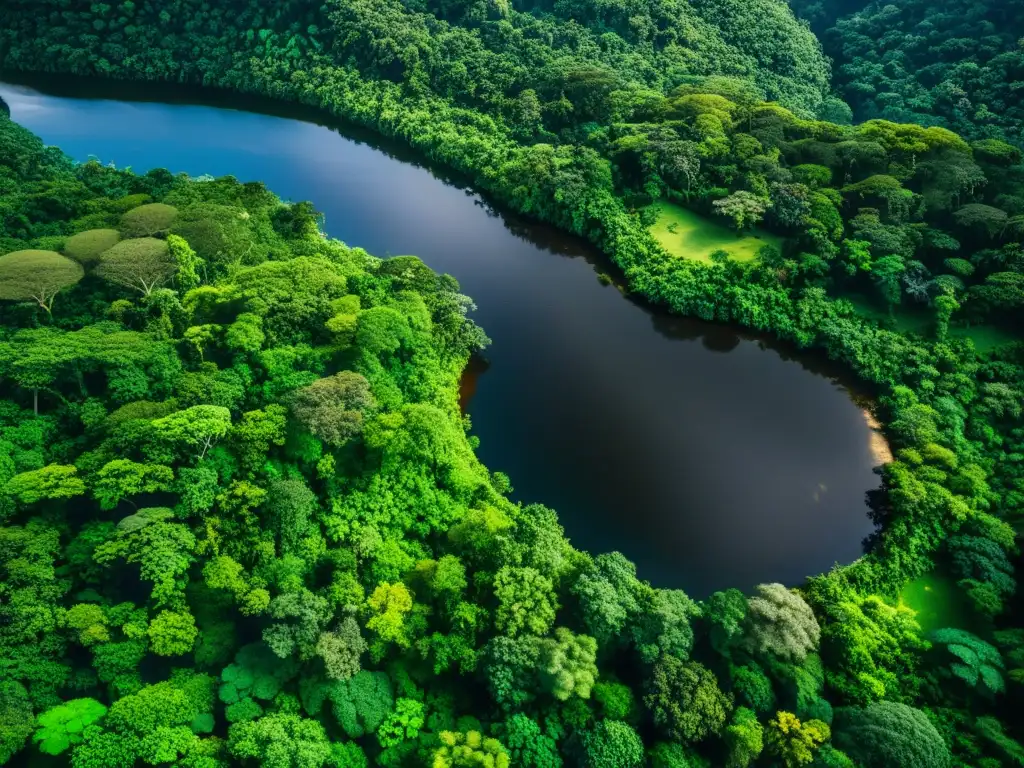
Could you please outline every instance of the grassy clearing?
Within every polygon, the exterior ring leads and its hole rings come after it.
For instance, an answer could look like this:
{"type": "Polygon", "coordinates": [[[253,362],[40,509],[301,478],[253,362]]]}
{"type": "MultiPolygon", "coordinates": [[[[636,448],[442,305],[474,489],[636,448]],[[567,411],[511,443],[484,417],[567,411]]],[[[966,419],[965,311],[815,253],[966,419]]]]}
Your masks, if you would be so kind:
{"type": "Polygon", "coordinates": [[[766,244],[781,247],[783,238],[756,229],[746,235],[739,235],[729,227],[671,203],[659,202],[651,207],[658,212],[657,220],[648,230],[671,255],[710,263],[710,254],[719,249],[727,251],[733,259],[743,262],[753,260],[760,248],[766,244]]]}
{"type": "Polygon", "coordinates": [[[947,627],[970,629],[973,625],[973,613],[964,595],[952,581],[943,577],[930,574],[910,581],[904,587],[900,595],[900,603],[916,611],[923,633],[937,629],[947,627]]]}
{"type": "MultiPolygon", "coordinates": [[[[902,333],[914,333],[931,339],[934,326],[934,313],[932,309],[919,305],[905,305],[897,307],[892,319],[885,310],[863,295],[850,295],[846,297],[854,304],[856,312],[865,318],[877,321],[902,333]]],[[[972,340],[978,352],[984,354],[1000,346],[1017,340],[1015,336],[1008,331],[992,325],[977,325],[969,327],[952,325],[949,330],[950,338],[968,338],[972,340]]]]}

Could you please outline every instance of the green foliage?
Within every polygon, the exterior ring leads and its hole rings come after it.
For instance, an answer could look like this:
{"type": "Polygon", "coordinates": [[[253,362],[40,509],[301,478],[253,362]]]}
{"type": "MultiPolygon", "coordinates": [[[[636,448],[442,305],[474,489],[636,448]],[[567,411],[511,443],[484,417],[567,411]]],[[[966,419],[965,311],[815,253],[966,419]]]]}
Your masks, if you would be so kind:
{"type": "Polygon", "coordinates": [[[950,765],[950,752],[935,727],[921,711],[905,705],[891,702],[879,702],[862,709],[841,709],[837,711],[834,726],[834,744],[857,763],[886,768],[944,768],[950,765]]]}
{"type": "Polygon", "coordinates": [[[742,231],[755,225],[762,219],[769,205],[767,201],[745,190],[740,190],[720,200],[714,201],[714,209],[718,214],[730,219],[737,231],[742,231]]]}
{"type": "Polygon", "coordinates": [[[584,732],[580,738],[580,747],[582,755],[581,764],[589,768],[638,768],[644,764],[644,752],[643,743],[638,734],[629,726],[624,723],[611,720],[597,722],[593,729],[584,732]]]}
{"type": "Polygon", "coordinates": [[[925,643],[913,611],[902,605],[893,607],[877,596],[859,599],[852,596],[828,607],[830,619],[822,633],[822,657],[828,668],[826,675],[830,685],[849,703],[864,704],[883,698],[898,698],[904,690],[909,693],[915,690],[916,672],[925,643]]]}
{"type": "Polygon", "coordinates": [[[360,671],[360,657],[367,647],[362,637],[359,626],[353,617],[348,616],[341,621],[336,631],[325,631],[319,635],[316,645],[316,655],[320,657],[324,666],[325,675],[331,680],[347,680],[360,671]]]}
{"type": "Polygon", "coordinates": [[[662,654],[671,655],[685,660],[689,655],[694,643],[694,634],[691,621],[702,614],[699,608],[682,590],[653,590],[649,604],[645,606],[641,617],[637,622],[633,630],[638,652],[645,662],[652,663],[662,654]]]}
{"type": "Polygon", "coordinates": [[[712,735],[720,733],[725,725],[732,707],[730,699],[720,689],[713,673],[698,662],[683,662],[671,656],[665,656],[655,666],[647,686],[647,693],[644,700],[658,728],[673,740],[685,742],[698,742],[712,735]]]}
{"type": "Polygon", "coordinates": [[[948,672],[972,689],[986,690],[991,693],[1001,693],[1006,689],[1002,673],[1004,664],[998,649],[967,631],[954,628],[945,628],[929,633],[928,638],[937,648],[943,648],[947,654],[948,672]]]}
{"type": "Polygon", "coordinates": [[[782,659],[793,661],[802,661],[807,653],[817,648],[820,637],[820,629],[812,610],[799,595],[780,584],[762,584],[757,587],[757,595],[749,599],[746,620],[748,624],[747,643],[751,651],[756,654],[770,654],[782,659]]]}
{"type": "Polygon", "coordinates": [[[69,288],[82,279],[84,272],[79,264],[55,252],[39,250],[25,250],[12,252],[0,257],[0,300],[17,301],[33,301],[50,315],[56,295],[69,288]]]}
{"type": "Polygon", "coordinates": [[[142,493],[152,493],[167,489],[174,480],[173,469],[159,464],[143,464],[124,459],[114,459],[106,464],[97,472],[93,481],[92,492],[102,509],[115,509],[123,499],[142,493]]]}
{"type": "Polygon", "coordinates": [[[650,588],[637,580],[635,566],[618,553],[598,555],[593,561],[594,567],[580,575],[572,590],[579,602],[588,631],[603,645],[613,641],[625,628],[628,621],[640,613],[643,599],[650,588]]]}
{"type": "Polygon", "coordinates": [[[366,627],[377,636],[378,640],[383,643],[394,642],[402,646],[408,645],[410,641],[405,616],[412,610],[413,604],[412,597],[405,585],[400,583],[393,584],[383,583],[377,587],[367,600],[367,608],[370,614],[366,627]]]}
{"type": "Polygon", "coordinates": [[[193,649],[198,633],[194,619],[190,614],[186,613],[163,610],[151,622],[148,629],[151,650],[156,654],[162,656],[175,656],[189,653],[193,649]]]}
{"type": "Polygon", "coordinates": [[[404,741],[416,738],[425,722],[423,705],[418,701],[406,698],[399,698],[395,703],[395,709],[390,715],[377,729],[377,737],[381,747],[386,748],[396,746],[404,741]]]}
{"type": "Polygon", "coordinates": [[[140,237],[121,241],[102,253],[95,271],[98,276],[113,284],[138,291],[145,297],[149,297],[154,290],[168,284],[178,269],[178,264],[169,249],[167,241],[148,237],[140,237]]]}
{"type": "Polygon", "coordinates": [[[767,750],[773,754],[788,768],[810,764],[814,758],[814,752],[818,746],[830,738],[831,732],[828,725],[818,720],[801,721],[792,713],[780,711],[769,723],[766,735],[767,750]]]}
{"type": "Polygon", "coordinates": [[[22,505],[33,505],[45,500],[55,500],[72,498],[84,494],[86,489],[84,484],[78,476],[77,469],[72,466],[51,464],[40,469],[22,473],[10,478],[3,489],[6,494],[22,505]]]}
{"type": "Polygon", "coordinates": [[[495,739],[483,737],[478,731],[459,732],[443,731],[439,734],[441,745],[435,752],[432,763],[433,768],[510,768],[509,756],[503,745],[495,739]]]}
{"type": "Polygon", "coordinates": [[[25,688],[18,682],[5,681],[0,683],[0,764],[5,764],[22,749],[35,726],[32,704],[25,688]]]}
{"type": "Polygon", "coordinates": [[[197,287],[201,281],[200,271],[203,266],[203,262],[191,248],[186,240],[176,235],[172,234],[167,237],[168,251],[176,266],[175,279],[178,286],[183,290],[187,290],[197,287]]]}
{"type": "Polygon", "coordinates": [[[63,248],[63,253],[85,267],[91,267],[97,263],[102,253],[114,246],[121,238],[117,230],[109,229],[96,229],[80,232],[67,239],[63,248]]]}
{"type": "Polygon", "coordinates": [[[178,212],[175,207],[162,203],[151,203],[136,207],[124,213],[121,218],[120,227],[124,236],[128,238],[144,238],[167,232],[176,219],[178,212]]]}
{"type": "Polygon", "coordinates": [[[558,606],[554,588],[551,581],[532,568],[519,568],[505,567],[498,571],[494,580],[495,594],[498,604],[495,619],[498,630],[512,637],[525,630],[534,635],[545,635],[554,622],[558,606]]]}
{"type": "Polygon", "coordinates": [[[593,686],[594,698],[601,708],[602,713],[607,720],[631,720],[635,711],[635,703],[632,691],[628,686],[619,683],[599,682],[593,686]]]}
{"type": "Polygon", "coordinates": [[[66,751],[72,746],[81,742],[88,727],[100,720],[107,714],[107,707],[92,698],[72,699],[39,715],[36,730],[32,737],[33,741],[44,754],[57,755],[66,751]]]}
{"type": "Polygon", "coordinates": [[[539,651],[538,656],[539,672],[543,687],[557,700],[565,701],[574,696],[586,699],[590,697],[591,691],[598,674],[596,663],[597,644],[594,639],[585,635],[575,635],[566,627],[557,627],[554,632],[554,637],[541,640],[538,644],[539,651]]]}
{"type": "Polygon", "coordinates": [[[518,713],[508,718],[504,723],[502,739],[507,746],[512,764],[526,768],[561,768],[562,760],[555,740],[541,730],[540,724],[524,714],[518,713]]]}
{"type": "Polygon", "coordinates": [[[394,698],[391,683],[385,673],[363,670],[348,680],[329,683],[308,685],[302,692],[303,706],[310,715],[318,715],[326,700],[330,702],[332,715],[346,734],[352,738],[359,738],[368,733],[376,732],[391,712],[394,705],[394,698]]]}
{"type": "MultiPolygon", "coordinates": [[[[458,169],[501,204],[593,240],[623,269],[633,291],[683,314],[737,324],[824,352],[882,393],[878,410],[899,457],[881,470],[886,489],[874,511],[883,528],[864,557],[794,591],[766,584],[749,600],[733,589],[695,605],[683,592],[651,589],[622,555],[587,556],[571,549],[553,511],[508,503],[508,481],[478,465],[457,412],[457,372],[485,341],[456,286],[411,256],[382,261],[323,237],[309,203],[283,204],[259,184],[124,172],[89,162],[78,166],[0,117],[0,236],[6,249],[68,247],[79,230],[121,224],[137,237],[107,246],[96,275],[144,294],[136,306],[90,278],[69,286],[50,319],[6,307],[0,337],[0,480],[4,487],[0,539],[0,687],[2,749],[18,750],[29,718],[76,694],[110,703],[110,713],[69,749],[72,766],[158,764],[367,765],[361,746],[328,739],[327,733],[359,739],[382,767],[430,762],[436,733],[445,733],[435,764],[560,766],[562,753],[588,765],[641,765],[641,732],[673,738],[648,750],[652,766],[851,764],[840,750],[822,745],[833,703],[863,706],[836,715],[836,745],[862,765],[950,765],[984,766],[1015,760],[1012,732],[987,715],[1002,659],[980,639],[956,634],[927,648],[911,615],[887,600],[909,579],[946,566],[984,615],[1012,612],[1013,515],[1020,506],[1021,371],[1014,352],[973,352],[964,322],[1013,324],[1024,306],[1019,151],[992,138],[968,144],[945,129],[875,120],[852,127],[842,104],[827,98],[827,65],[812,37],[779,2],[646,5],[425,3],[211,4],[182,0],[181,7],[9,4],[0,13],[2,66],[206,84],[304,102],[407,142],[437,163],[458,169]],[[655,246],[637,209],[661,197],[727,215],[740,229],[761,218],[791,239],[747,262],[677,260],[655,246]],[[891,312],[863,313],[840,295],[873,291],[891,312]],[[167,668],[193,663],[219,675],[223,710],[213,707],[214,679],[167,668]],[[919,337],[903,332],[905,306],[929,308],[919,337]],[[151,505],[114,522],[109,509],[137,503],[151,505]],[[781,709],[765,732],[755,716],[781,709]],[[38,419],[23,406],[40,394],[38,419]]],[[[1014,639],[999,635],[1011,687],[1022,665],[1014,639]]],[[[872,27],[874,40],[899,49],[898,35],[872,27]]],[[[895,58],[866,70],[897,74],[895,58]]]]}
{"type": "Polygon", "coordinates": [[[331,754],[331,747],[321,723],[294,714],[274,713],[258,719],[233,724],[229,730],[227,749],[233,757],[243,760],[252,760],[268,768],[318,768],[327,762],[331,754]]]}
{"type": "Polygon", "coordinates": [[[374,408],[375,401],[365,376],[349,371],[344,371],[333,376],[317,380],[308,386],[295,392],[292,399],[291,410],[298,422],[317,438],[332,446],[338,446],[361,432],[364,413],[374,408]]]}
{"type": "Polygon", "coordinates": [[[735,710],[731,724],[725,729],[724,738],[728,748],[728,755],[727,764],[728,768],[746,768],[760,755],[764,748],[764,730],[757,720],[756,713],[744,707],[740,707],[735,710]]]}

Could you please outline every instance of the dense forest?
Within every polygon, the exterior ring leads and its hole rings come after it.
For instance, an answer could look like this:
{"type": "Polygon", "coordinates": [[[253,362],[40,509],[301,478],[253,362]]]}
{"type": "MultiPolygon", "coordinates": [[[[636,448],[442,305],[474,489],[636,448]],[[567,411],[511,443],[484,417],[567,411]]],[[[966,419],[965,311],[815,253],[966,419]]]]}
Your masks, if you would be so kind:
{"type": "MultiPolygon", "coordinates": [[[[574,551],[549,508],[511,504],[508,478],[480,466],[457,405],[457,379],[471,352],[487,343],[455,281],[409,257],[381,260],[323,237],[312,206],[283,204],[260,184],[123,172],[94,163],[77,165],[0,116],[0,442],[0,759],[85,766],[497,766],[610,768],[724,766],[967,768],[1024,764],[1024,635],[1014,576],[1024,493],[1024,372],[1021,342],[982,346],[982,333],[1017,333],[1024,318],[1024,167],[1011,125],[923,106],[935,120],[902,111],[853,125],[850,107],[830,93],[830,67],[812,33],[778,0],[626,3],[342,2],[121,2],[13,0],[0,9],[0,64],[4,69],[191,83],[301,102],[399,139],[465,175],[503,204],[586,237],[612,255],[635,292],[681,313],[755,328],[834,357],[871,385],[896,459],[879,469],[886,487],[872,502],[878,530],[865,557],[792,588],[766,583],[749,596],[730,589],[696,603],[680,591],[650,588],[623,556],[574,551]],[[747,264],[719,253],[706,265],[665,252],[649,234],[654,200],[673,200],[746,229],[759,223],[788,238],[747,264]],[[898,597],[908,582],[925,576],[950,583],[971,621],[926,629],[898,597]],[[907,328],[909,310],[929,317],[925,328],[907,328]]],[[[949,31],[984,21],[950,9],[949,31]]],[[[859,32],[874,46],[900,44],[876,31],[859,32]]],[[[849,27],[892,12],[867,6],[849,27]]],[[[1010,73],[985,81],[1013,91],[1010,73]]],[[[912,76],[881,68],[909,89],[912,76]]]]}
{"type": "Polygon", "coordinates": [[[858,119],[881,118],[948,127],[971,139],[999,138],[1024,147],[1024,112],[1020,106],[1024,89],[1024,5],[1018,0],[953,0],[937,3],[904,0],[896,4],[885,2],[823,3],[818,0],[793,0],[794,10],[809,20],[822,37],[827,53],[839,64],[834,71],[836,90],[853,108],[858,119]]]}

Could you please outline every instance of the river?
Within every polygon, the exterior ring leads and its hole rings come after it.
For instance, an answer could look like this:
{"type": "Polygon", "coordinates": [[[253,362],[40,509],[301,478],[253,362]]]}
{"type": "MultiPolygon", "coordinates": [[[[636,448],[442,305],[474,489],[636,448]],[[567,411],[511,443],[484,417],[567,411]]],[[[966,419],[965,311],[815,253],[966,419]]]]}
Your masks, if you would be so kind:
{"type": "Polygon", "coordinates": [[[141,172],[154,168],[262,181],[286,200],[311,200],[325,215],[327,234],[381,256],[415,253],[436,270],[452,274],[480,307],[473,315],[492,339],[486,366],[464,389],[481,460],[511,477],[515,499],[554,507],[574,545],[592,552],[619,550],[637,564],[639,575],[658,586],[684,589],[697,599],[729,586],[747,590],[765,580],[797,585],[804,577],[856,559],[871,530],[864,493],[878,485],[869,429],[862,408],[821,361],[721,327],[666,315],[627,298],[617,286],[602,284],[597,275],[615,271],[586,244],[548,228],[499,212],[473,191],[362,134],[321,125],[307,112],[249,101],[226,100],[221,96],[122,84],[48,81],[44,88],[0,83],[0,95],[9,105],[14,119],[80,161],[93,157],[141,172]]]}

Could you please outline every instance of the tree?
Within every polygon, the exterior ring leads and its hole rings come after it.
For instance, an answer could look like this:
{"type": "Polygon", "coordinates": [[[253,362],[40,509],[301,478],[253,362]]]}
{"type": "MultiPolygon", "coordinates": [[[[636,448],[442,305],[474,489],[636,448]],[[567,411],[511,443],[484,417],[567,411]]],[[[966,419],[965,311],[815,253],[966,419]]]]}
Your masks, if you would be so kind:
{"type": "Polygon", "coordinates": [[[998,649],[969,632],[955,628],[943,628],[929,633],[928,638],[941,653],[943,649],[947,665],[946,674],[962,681],[969,689],[986,691],[990,693],[1002,693],[1005,688],[1002,671],[1005,666],[998,649]]]}
{"type": "Polygon", "coordinates": [[[63,250],[64,254],[85,267],[92,267],[99,259],[102,253],[112,247],[121,239],[119,233],[112,229],[95,229],[76,233],[65,242],[63,250]]]}
{"type": "Polygon", "coordinates": [[[811,763],[814,758],[814,751],[818,746],[829,739],[831,734],[828,725],[818,720],[809,720],[803,724],[795,715],[781,710],[769,723],[766,740],[769,752],[777,757],[788,768],[794,768],[811,763]]]}
{"type": "Polygon", "coordinates": [[[366,377],[350,371],[344,371],[333,376],[319,379],[307,387],[298,390],[292,395],[291,406],[292,413],[302,426],[329,445],[339,446],[361,431],[364,413],[374,408],[376,404],[366,377]]]}
{"type": "Polygon", "coordinates": [[[425,724],[423,704],[416,700],[407,698],[399,698],[395,703],[395,709],[377,729],[377,735],[378,741],[383,748],[395,747],[403,742],[415,739],[425,724]]]}
{"type": "Polygon", "coordinates": [[[831,604],[821,639],[822,658],[825,663],[828,683],[846,702],[864,705],[879,699],[911,694],[917,686],[917,667],[923,650],[926,646],[913,610],[903,605],[891,606],[878,596],[859,597],[851,592],[831,604]]]}
{"type": "Polygon", "coordinates": [[[579,601],[586,627],[602,646],[616,639],[625,628],[628,620],[637,616],[641,611],[641,607],[651,590],[636,579],[636,567],[620,553],[614,552],[596,556],[593,567],[583,572],[571,589],[579,601]]]}
{"type": "Polygon", "coordinates": [[[266,768],[321,768],[331,757],[331,746],[323,727],[318,721],[305,718],[295,714],[273,713],[257,719],[233,724],[228,731],[228,751],[233,757],[243,760],[252,760],[266,768]]]}
{"type": "Polygon", "coordinates": [[[55,252],[38,250],[25,250],[9,253],[0,258],[0,300],[19,301],[34,301],[50,315],[56,297],[60,292],[78,283],[84,275],[84,270],[78,263],[55,252]]]}
{"type": "Polygon", "coordinates": [[[0,765],[6,764],[13,756],[21,750],[34,729],[36,720],[33,714],[32,705],[25,687],[18,682],[5,681],[0,683],[0,765]]]}
{"type": "Polygon", "coordinates": [[[149,424],[153,440],[147,447],[148,452],[154,460],[170,460],[181,451],[186,450],[196,459],[202,460],[215,442],[226,435],[231,425],[231,413],[226,407],[211,405],[197,405],[154,420],[149,424]]]}
{"type": "Polygon", "coordinates": [[[198,633],[193,616],[187,612],[179,612],[163,610],[151,622],[147,632],[150,639],[150,647],[155,654],[162,656],[179,656],[189,653],[193,649],[198,633]]]}
{"type": "Polygon", "coordinates": [[[620,683],[606,682],[599,682],[594,685],[593,692],[596,700],[605,719],[631,721],[634,715],[635,703],[632,691],[628,686],[620,683]]]}
{"type": "Polygon", "coordinates": [[[459,732],[443,731],[438,735],[441,745],[434,753],[432,768],[510,768],[509,756],[505,748],[498,740],[485,737],[477,731],[459,732]]]}
{"type": "Polygon", "coordinates": [[[638,768],[644,764],[645,755],[643,742],[635,730],[625,723],[615,721],[601,720],[592,728],[583,732],[580,738],[581,764],[587,768],[638,768]]]}
{"type": "Polygon", "coordinates": [[[301,479],[277,480],[270,486],[266,502],[266,506],[270,513],[270,527],[277,535],[281,543],[281,550],[285,553],[297,553],[300,549],[301,541],[315,532],[316,528],[311,520],[319,505],[317,497],[301,479]]]}
{"type": "Polygon", "coordinates": [[[574,695],[586,699],[590,697],[591,689],[597,677],[598,671],[596,664],[597,644],[594,639],[585,635],[575,635],[566,627],[558,627],[554,633],[554,638],[545,638],[538,643],[539,655],[538,663],[542,682],[547,691],[560,701],[565,701],[574,695]]]}
{"type": "MultiPolygon", "coordinates": [[[[254,313],[243,312],[239,314],[233,323],[228,328],[224,335],[224,340],[229,349],[252,353],[259,352],[266,340],[266,335],[263,330],[263,317],[254,313]]],[[[274,406],[268,404],[268,408],[274,406]]]]}
{"type": "Polygon", "coordinates": [[[96,546],[93,557],[98,564],[108,564],[120,559],[130,564],[139,564],[141,577],[153,582],[152,597],[159,606],[178,604],[187,582],[187,575],[196,546],[196,538],[184,524],[167,521],[173,518],[173,512],[165,508],[145,508],[121,520],[118,524],[115,538],[96,546]]]}
{"type": "Polygon", "coordinates": [[[771,218],[781,226],[788,228],[796,228],[805,223],[806,218],[811,210],[811,205],[808,188],[802,184],[788,184],[774,183],[770,186],[771,212],[771,218]]]}
{"type": "Polygon", "coordinates": [[[177,235],[172,234],[167,236],[167,243],[169,254],[176,266],[175,279],[179,288],[185,291],[195,288],[201,283],[200,269],[204,267],[204,262],[196,254],[185,239],[177,235]]]}
{"type": "Polygon", "coordinates": [[[482,666],[487,685],[493,699],[504,709],[509,712],[520,711],[522,707],[535,699],[538,685],[537,672],[540,651],[538,639],[531,636],[523,636],[516,638],[498,636],[489,641],[482,652],[482,666]]]}
{"type": "Polygon", "coordinates": [[[142,464],[126,459],[115,459],[104,465],[97,473],[92,482],[93,497],[99,502],[101,510],[115,509],[122,499],[142,493],[152,493],[167,489],[174,480],[173,470],[169,467],[159,464],[142,464]]]}
{"type": "Polygon", "coordinates": [[[310,715],[315,716],[319,714],[325,702],[330,701],[332,715],[344,732],[351,738],[356,739],[377,731],[394,709],[394,694],[387,673],[362,670],[350,679],[319,684],[308,680],[300,689],[303,706],[310,715]]]}
{"type": "Polygon", "coordinates": [[[975,229],[982,230],[990,237],[1001,231],[1008,218],[1008,214],[999,208],[979,203],[970,203],[959,208],[954,214],[954,218],[957,224],[967,229],[975,229]]]}
{"type": "Polygon", "coordinates": [[[756,713],[744,707],[738,707],[734,713],[732,723],[725,729],[724,738],[728,749],[727,768],[745,768],[760,755],[764,747],[764,730],[758,721],[756,713]]]}
{"type": "Polygon", "coordinates": [[[951,763],[951,755],[939,732],[923,712],[903,704],[883,700],[863,708],[842,708],[836,711],[836,717],[833,725],[835,745],[846,753],[859,765],[869,765],[873,768],[947,768],[951,763]]]}
{"type": "Polygon", "coordinates": [[[633,634],[640,656],[646,663],[653,664],[660,655],[667,654],[683,660],[688,658],[694,642],[694,636],[690,621],[701,615],[700,608],[681,590],[667,590],[659,589],[654,591],[649,603],[642,612],[641,617],[633,629],[633,634]]]}
{"type": "Polygon", "coordinates": [[[21,473],[10,478],[4,487],[4,492],[20,504],[28,506],[44,500],[53,500],[66,499],[85,494],[86,489],[85,484],[78,476],[77,469],[73,466],[51,464],[39,469],[21,473]]]}
{"type": "Polygon", "coordinates": [[[59,755],[83,740],[84,733],[89,726],[101,720],[107,713],[107,707],[90,697],[71,700],[48,710],[39,716],[36,729],[32,739],[42,752],[49,755],[59,755]]]}
{"type": "Polygon", "coordinates": [[[327,600],[305,588],[275,596],[269,605],[269,614],[276,621],[263,630],[263,640],[278,657],[285,659],[297,654],[300,660],[308,660],[315,655],[324,628],[333,616],[327,600]]]}
{"type": "Polygon", "coordinates": [[[746,597],[737,588],[713,593],[704,603],[703,617],[709,626],[709,634],[712,645],[719,654],[727,657],[731,654],[733,646],[742,640],[744,625],[749,608],[746,597]]]}
{"type": "Polygon", "coordinates": [[[745,642],[752,652],[758,654],[768,653],[785,660],[800,662],[817,647],[820,637],[820,629],[812,610],[798,594],[777,583],[757,585],[757,595],[748,599],[748,613],[746,618],[747,634],[745,642]]]}
{"type": "Polygon", "coordinates": [[[724,198],[714,201],[713,205],[715,212],[732,220],[734,226],[739,232],[760,222],[769,206],[770,202],[746,190],[740,190],[724,198]]]}
{"type": "Polygon", "coordinates": [[[965,588],[977,608],[982,612],[993,616],[1002,609],[1004,600],[1013,595],[1016,590],[1013,567],[1002,546],[986,536],[953,536],[947,542],[953,574],[958,577],[960,586],[965,588]],[[990,595],[992,599],[986,600],[975,599],[983,595],[990,595]]]}
{"type": "Polygon", "coordinates": [[[227,708],[226,715],[229,723],[248,718],[237,716],[244,712],[252,713],[252,717],[259,716],[263,709],[255,702],[270,702],[281,692],[283,685],[298,672],[298,663],[290,659],[283,660],[277,656],[263,643],[255,643],[242,647],[236,655],[233,663],[224,668],[221,673],[221,682],[218,695],[227,708]]]}
{"type": "Polygon", "coordinates": [[[162,203],[151,203],[136,207],[123,214],[121,221],[121,230],[127,238],[143,238],[167,232],[177,218],[178,212],[175,207],[162,203]]]}
{"type": "Polygon", "coordinates": [[[942,294],[934,299],[934,305],[936,309],[935,328],[935,338],[939,341],[945,341],[948,335],[949,323],[952,316],[961,306],[959,302],[952,296],[948,294],[942,294]]]}
{"type": "Polygon", "coordinates": [[[558,605],[554,587],[550,580],[531,567],[519,568],[505,566],[499,570],[494,579],[495,598],[499,601],[494,623],[498,630],[513,637],[524,630],[538,636],[546,634],[554,622],[558,605]]]}
{"type": "Polygon", "coordinates": [[[900,303],[902,294],[902,278],[908,269],[902,257],[898,255],[890,254],[877,259],[871,264],[871,276],[882,297],[890,310],[900,303]]]}
{"type": "Polygon", "coordinates": [[[651,712],[656,726],[671,739],[686,742],[698,742],[713,734],[718,734],[726,724],[731,708],[730,698],[720,690],[714,674],[701,664],[694,662],[684,662],[671,656],[665,656],[655,665],[648,683],[644,701],[651,712]]]}
{"type": "Polygon", "coordinates": [[[405,585],[401,583],[390,584],[386,582],[377,586],[366,602],[370,615],[366,625],[369,630],[377,635],[378,641],[382,643],[394,642],[402,647],[408,647],[410,640],[406,623],[406,615],[412,610],[413,604],[412,597],[405,585]]]}
{"type": "Polygon", "coordinates": [[[232,436],[243,464],[248,470],[253,471],[263,467],[268,460],[272,447],[284,445],[286,441],[287,411],[283,406],[272,403],[260,409],[244,413],[241,420],[232,428],[232,436]]]}
{"type": "Polygon", "coordinates": [[[138,291],[144,296],[149,297],[154,290],[167,284],[174,276],[179,266],[171,254],[166,241],[148,237],[134,239],[122,240],[103,253],[95,273],[108,282],[138,291]]]}
{"type": "Polygon", "coordinates": [[[561,768],[562,760],[555,740],[543,732],[537,722],[524,714],[518,712],[504,721],[502,741],[507,745],[512,765],[528,768],[561,768]]]}
{"type": "Polygon", "coordinates": [[[360,657],[367,647],[361,635],[359,626],[353,617],[347,616],[340,622],[336,631],[321,633],[316,643],[316,655],[322,659],[326,676],[333,680],[347,680],[360,671],[360,657]]]}
{"type": "Polygon", "coordinates": [[[732,691],[738,701],[759,713],[764,714],[774,709],[776,699],[771,681],[759,665],[753,662],[737,666],[730,666],[730,675],[732,683],[732,691]]]}

